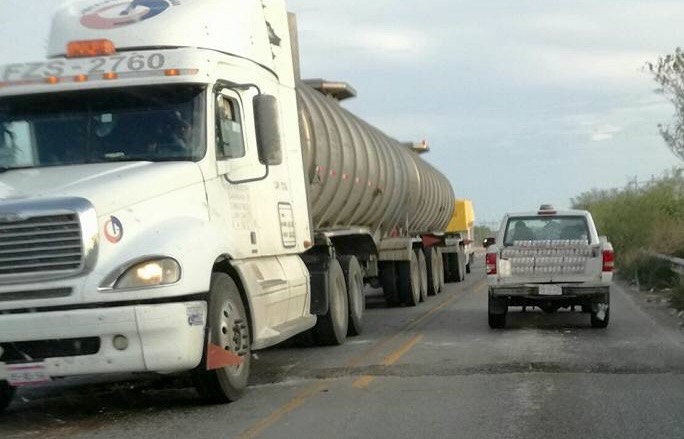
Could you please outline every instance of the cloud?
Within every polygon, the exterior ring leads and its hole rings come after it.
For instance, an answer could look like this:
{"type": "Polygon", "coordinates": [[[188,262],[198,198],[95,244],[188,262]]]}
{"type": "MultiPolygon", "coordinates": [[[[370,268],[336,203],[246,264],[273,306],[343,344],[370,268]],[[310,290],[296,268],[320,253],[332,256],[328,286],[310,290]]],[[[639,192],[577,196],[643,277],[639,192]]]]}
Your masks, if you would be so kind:
{"type": "Polygon", "coordinates": [[[594,127],[594,131],[590,139],[595,142],[599,142],[613,139],[615,135],[623,130],[623,128],[618,126],[610,125],[601,125],[594,127]]]}

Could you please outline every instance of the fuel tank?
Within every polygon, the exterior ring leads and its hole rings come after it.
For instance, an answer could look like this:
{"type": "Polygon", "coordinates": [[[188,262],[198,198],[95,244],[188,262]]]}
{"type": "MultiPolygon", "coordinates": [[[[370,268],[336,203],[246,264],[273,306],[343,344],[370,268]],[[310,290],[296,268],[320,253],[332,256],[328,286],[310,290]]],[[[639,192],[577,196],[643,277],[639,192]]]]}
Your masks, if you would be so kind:
{"type": "Polygon", "coordinates": [[[314,88],[299,80],[296,87],[299,107],[299,121],[305,165],[309,186],[309,195],[315,230],[343,229],[353,227],[369,227],[379,238],[388,235],[396,227],[413,234],[444,231],[452,215],[454,207],[454,192],[447,178],[425,161],[410,147],[393,139],[340,106],[337,99],[314,88]]]}

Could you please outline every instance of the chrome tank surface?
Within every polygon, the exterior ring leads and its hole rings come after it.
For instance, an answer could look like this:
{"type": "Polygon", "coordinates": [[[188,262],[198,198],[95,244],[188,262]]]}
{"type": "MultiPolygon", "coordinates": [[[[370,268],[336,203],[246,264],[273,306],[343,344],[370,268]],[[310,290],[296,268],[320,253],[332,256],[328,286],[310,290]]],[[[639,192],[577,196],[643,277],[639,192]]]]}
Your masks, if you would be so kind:
{"type": "Polygon", "coordinates": [[[407,146],[388,136],[341,107],[337,100],[321,93],[302,82],[297,82],[299,118],[304,160],[309,184],[309,194],[314,225],[317,230],[355,227],[368,227],[379,237],[386,236],[396,226],[412,234],[444,231],[452,215],[454,207],[454,193],[449,181],[438,171],[407,146]]]}

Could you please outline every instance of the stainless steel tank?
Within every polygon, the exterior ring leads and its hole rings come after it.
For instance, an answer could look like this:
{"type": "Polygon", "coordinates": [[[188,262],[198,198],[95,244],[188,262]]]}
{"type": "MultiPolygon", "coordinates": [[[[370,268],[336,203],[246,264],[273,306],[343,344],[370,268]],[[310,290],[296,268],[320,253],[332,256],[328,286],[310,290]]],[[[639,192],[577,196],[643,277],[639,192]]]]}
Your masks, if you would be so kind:
{"type": "Polygon", "coordinates": [[[315,229],[337,229],[357,226],[370,228],[381,236],[385,236],[396,226],[413,233],[443,232],[452,216],[454,205],[454,193],[449,181],[440,173],[407,146],[391,138],[341,107],[336,99],[325,95],[302,82],[298,82],[297,91],[299,110],[299,119],[305,165],[308,175],[310,200],[315,229]]]}

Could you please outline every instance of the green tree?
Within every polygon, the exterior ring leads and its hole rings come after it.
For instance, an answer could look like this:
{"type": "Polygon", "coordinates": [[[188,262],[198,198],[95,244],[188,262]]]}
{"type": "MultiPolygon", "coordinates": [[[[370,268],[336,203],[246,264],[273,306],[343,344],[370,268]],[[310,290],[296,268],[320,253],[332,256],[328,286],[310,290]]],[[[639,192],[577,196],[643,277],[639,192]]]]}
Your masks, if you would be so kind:
{"type": "Polygon", "coordinates": [[[647,67],[654,76],[655,81],[660,85],[656,92],[666,97],[675,107],[674,121],[668,125],[659,124],[658,127],[661,134],[667,145],[678,158],[684,160],[684,51],[678,47],[674,52],[658,59],[655,63],[647,63],[647,67]]]}

